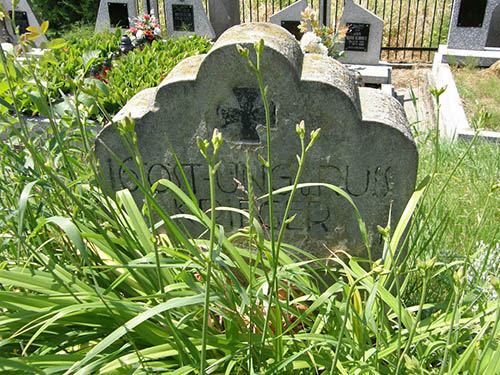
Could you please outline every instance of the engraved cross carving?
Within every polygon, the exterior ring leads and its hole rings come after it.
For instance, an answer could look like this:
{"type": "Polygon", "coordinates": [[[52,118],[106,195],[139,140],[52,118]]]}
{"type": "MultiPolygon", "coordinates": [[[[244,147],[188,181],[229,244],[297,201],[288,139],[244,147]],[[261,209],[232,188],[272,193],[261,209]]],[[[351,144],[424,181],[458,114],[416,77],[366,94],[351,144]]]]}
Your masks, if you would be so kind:
{"type": "MultiPolygon", "coordinates": [[[[218,107],[217,112],[222,121],[222,128],[235,125],[241,127],[240,132],[240,142],[251,143],[259,143],[260,139],[256,129],[258,125],[265,125],[265,109],[261,99],[259,90],[254,88],[234,88],[233,92],[238,102],[239,108],[234,108],[222,105],[218,107]]],[[[274,127],[276,122],[276,109],[272,101],[269,105],[271,121],[271,126],[274,127]]]]}

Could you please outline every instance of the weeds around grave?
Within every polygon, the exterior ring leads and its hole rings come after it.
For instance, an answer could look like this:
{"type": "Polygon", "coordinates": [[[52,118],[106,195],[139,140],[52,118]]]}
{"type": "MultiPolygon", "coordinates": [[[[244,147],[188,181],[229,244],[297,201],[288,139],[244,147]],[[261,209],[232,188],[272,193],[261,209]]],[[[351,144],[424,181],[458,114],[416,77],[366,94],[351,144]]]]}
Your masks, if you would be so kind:
{"type": "MultiPolygon", "coordinates": [[[[439,209],[445,187],[439,186],[437,194],[430,188],[441,180],[442,148],[437,131],[434,137],[434,162],[429,178],[423,178],[396,228],[379,228],[384,238],[384,257],[370,262],[345,255],[331,257],[335,267],[281,241],[287,222],[293,220],[287,211],[277,232],[256,221],[251,175],[248,179],[249,212],[227,207],[215,207],[214,179],[218,168],[217,151],[223,139],[215,132],[211,143],[200,139],[199,147],[206,159],[212,202],[210,213],[202,212],[183,174],[184,190],[168,180],[161,180],[150,186],[145,176],[131,120],[116,125],[139,170],[137,176],[123,165],[123,169],[144,194],[144,207],[139,207],[126,189],[110,198],[98,186],[100,170],[87,146],[91,140],[85,130],[86,119],[83,110],[78,119],[66,117],[54,122],[48,137],[34,137],[27,123],[8,112],[3,117],[5,142],[0,165],[1,234],[0,293],[0,370],[10,374],[333,374],[496,374],[500,355],[499,338],[500,284],[494,277],[482,284],[476,278],[474,287],[491,285],[496,294],[493,300],[482,291],[470,299],[471,284],[466,278],[474,263],[473,241],[463,257],[444,262],[428,247],[439,248],[446,221],[436,226],[432,214],[439,209]],[[227,233],[215,221],[215,210],[232,210],[248,218],[248,225],[235,233],[227,233]],[[186,214],[173,215],[160,206],[155,197],[158,187],[167,188],[186,209],[186,214]],[[452,287],[440,301],[431,301],[435,279],[442,278],[452,287]],[[209,236],[193,237],[182,226],[184,220],[196,221],[205,227],[209,236]]],[[[296,126],[301,141],[297,177],[293,185],[273,192],[270,171],[268,195],[259,198],[271,202],[274,194],[289,194],[290,203],[296,190],[312,184],[300,184],[300,174],[319,131],[313,131],[308,142],[304,124],[296,126]]],[[[257,63],[252,63],[263,98],[267,102],[259,66],[263,44],[256,45],[257,63]]],[[[14,81],[8,58],[0,51],[1,65],[10,86],[14,81]]],[[[472,143],[449,175],[444,176],[444,186],[451,182],[457,168],[471,155],[472,143]]],[[[495,244],[489,242],[480,269],[487,270],[495,244]]],[[[369,244],[363,222],[353,204],[368,251],[369,244]]],[[[272,171],[272,149],[261,162],[272,171]]],[[[340,188],[325,184],[316,184],[349,198],[340,188]]],[[[481,206],[485,213],[495,196],[488,195],[481,206]]],[[[481,221],[471,230],[480,233],[481,221]]],[[[10,111],[19,111],[15,99],[10,111]]],[[[81,108],[76,96],[75,108],[81,108]]],[[[270,218],[275,215],[270,204],[270,218]]]]}

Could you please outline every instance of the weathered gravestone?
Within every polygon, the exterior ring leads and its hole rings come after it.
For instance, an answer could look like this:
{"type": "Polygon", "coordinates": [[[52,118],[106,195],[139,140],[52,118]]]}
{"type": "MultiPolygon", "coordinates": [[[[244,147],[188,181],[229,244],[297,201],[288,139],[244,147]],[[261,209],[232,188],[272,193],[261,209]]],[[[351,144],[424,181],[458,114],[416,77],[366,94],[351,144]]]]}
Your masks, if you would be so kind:
{"type": "MultiPolygon", "coordinates": [[[[18,26],[20,35],[26,33],[29,26],[34,26],[39,29],[41,24],[38,18],[33,11],[29,0],[20,0],[14,11],[14,19],[17,28],[18,26]]],[[[16,34],[9,21],[4,23],[5,28],[2,33],[4,39],[3,42],[16,42],[17,40],[16,34]]],[[[9,0],[0,0],[5,10],[11,15],[12,9],[12,2],[9,0]]],[[[43,41],[47,41],[46,37],[43,35],[33,41],[38,47],[43,41]]]]}
{"type": "Polygon", "coordinates": [[[201,0],[165,0],[164,4],[167,32],[169,37],[178,37],[196,34],[200,36],[205,36],[211,39],[215,38],[215,34],[204,9],[201,0]]]}
{"type": "Polygon", "coordinates": [[[488,47],[500,48],[500,0],[456,0],[454,4],[448,37],[448,48],[453,49],[478,50],[483,50],[488,47]]]}
{"type": "MultiPolygon", "coordinates": [[[[296,156],[300,151],[300,142],[295,130],[297,123],[304,120],[309,131],[321,127],[321,135],[309,155],[301,182],[320,182],[338,185],[347,191],[357,205],[367,225],[374,247],[374,257],[380,257],[380,239],[375,226],[386,226],[391,205],[393,228],[414,190],[418,155],[402,107],[396,100],[373,89],[358,88],[349,72],[343,65],[328,57],[314,54],[303,55],[296,39],[277,25],[253,23],[232,27],[221,36],[208,54],[188,58],[177,65],[158,87],[145,90],[136,95],[114,118],[115,124],[129,114],[133,119],[148,181],[152,183],[161,178],[170,179],[183,188],[182,178],[168,147],[170,141],[202,209],[210,208],[207,167],[196,145],[196,136],[209,140],[215,128],[220,130],[225,140],[218,156],[222,163],[217,175],[217,205],[247,209],[247,196],[238,187],[238,181],[247,186],[245,152],[250,153],[255,195],[260,196],[266,192],[265,172],[256,154],[265,155],[266,141],[264,123],[264,111],[255,75],[236,49],[237,43],[248,48],[254,60],[253,44],[263,38],[266,43],[261,62],[271,112],[274,188],[292,185],[297,167],[296,156]]],[[[330,256],[329,249],[343,249],[357,255],[366,256],[353,209],[343,198],[326,188],[311,187],[298,191],[291,213],[298,216],[289,226],[284,240],[322,257],[330,256]]],[[[123,164],[139,176],[138,172],[121,142],[114,125],[107,125],[99,135],[96,144],[96,153],[111,191],[129,188],[139,202],[142,196],[137,187],[103,145],[113,150],[123,164]]],[[[245,219],[234,213],[220,212],[217,219],[229,232],[246,225],[245,219]]],[[[169,214],[176,214],[186,209],[161,187],[157,195],[169,214]]],[[[278,218],[283,214],[287,196],[275,196],[275,209],[278,218]]],[[[263,198],[259,204],[260,215],[266,220],[268,206],[263,198]]]]}
{"type": "Polygon", "coordinates": [[[271,16],[269,21],[274,24],[279,25],[287,30],[296,37],[297,40],[301,40],[302,34],[299,29],[300,24],[302,19],[301,14],[307,7],[307,0],[299,0],[271,16]]]}
{"type": "Polygon", "coordinates": [[[383,27],[383,20],[371,12],[354,2],[354,0],[346,0],[344,10],[340,22],[340,27],[347,26],[348,29],[346,34],[344,47],[345,55],[341,59],[342,62],[353,64],[363,64],[374,65],[379,64],[381,50],[383,27]]]}
{"type": "Polygon", "coordinates": [[[239,0],[209,0],[209,9],[210,21],[215,33],[216,37],[218,37],[225,31],[229,28],[240,23],[240,4],[239,0]]]}
{"type": "Polygon", "coordinates": [[[130,20],[138,15],[136,0],[101,0],[100,3],[96,23],[95,30],[100,31],[113,28],[122,28],[127,29],[131,27],[130,20]]]}

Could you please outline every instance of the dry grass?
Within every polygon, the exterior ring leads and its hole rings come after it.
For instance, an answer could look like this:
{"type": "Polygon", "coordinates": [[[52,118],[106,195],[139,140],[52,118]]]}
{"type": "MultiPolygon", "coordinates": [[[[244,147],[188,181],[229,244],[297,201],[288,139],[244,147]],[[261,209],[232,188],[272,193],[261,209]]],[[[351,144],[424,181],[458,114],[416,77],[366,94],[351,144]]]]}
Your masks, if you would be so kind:
{"type": "Polygon", "coordinates": [[[489,130],[500,131],[500,64],[498,63],[489,69],[478,69],[473,67],[455,68],[453,72],[455,81],[465,108],[466,114],[469,121],[473,126],[482,114],[487,114],[485,127],[489,130]]]}

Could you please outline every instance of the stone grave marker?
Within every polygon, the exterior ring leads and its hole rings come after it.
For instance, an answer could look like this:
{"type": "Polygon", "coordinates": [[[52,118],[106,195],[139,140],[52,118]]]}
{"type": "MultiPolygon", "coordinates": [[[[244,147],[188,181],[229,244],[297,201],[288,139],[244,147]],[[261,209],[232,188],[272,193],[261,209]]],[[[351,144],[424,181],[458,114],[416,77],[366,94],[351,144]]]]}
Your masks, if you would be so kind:
{"type": "Polygon", "coordinates": [[[154,14],[158,21],[159,19],[159,13],[158,0],[143,0],[143,5],[144,13],[147,14],[154,14]]]}
{"type": "Polygon", "coordinates": [[[297,40],[301,40],[302,34],[298,27],[302,20],[301,14],[307,7],[307,0],[299,0],[274,14],[269,18],[271,23],[279,25],[289,31],[297,40]]]}
{"type": "MultiPolygon", "coordinates": [[[[21,35],[27,32],[27,27],[34,26],[40,28],[41,23],[40,21],[33,11],[29,0],[20,0],[14,12],[15,25],[19,27],[19,31],[21,35]]],[[[16,34],[9,21],[4,23],[5,29],[1,31],[5,38],[4,42],[8,42],[10,38],[12,43],[17,41],[16,34]]],[[[12,2],[9,0],[1,0],[4,8],[6,10],[10,13],[12,12],[12,2]]],[[[34,42],[38,47],[44,41],[48,41],[44,35],[34,40],[34,42]]]]}
{"type": "Polygon", "coordinates": [[[379,64],[381,50],[383,27],[383,20],[371,12],[354,2],[354,0],[346,0],[343,14],[339,23],[340,27],[347,26],[348,28],[344,43],[344,47],[345,55],[340,60],[345,63],[374,65],[379,64]]]}
{"type": "Polygon", "coordinates": [[[120,27],[124,29],[127,29],[131,27],[130,21],[138,15],[137,5],[135,0],[101,0],[100,3],[96,23],[95,30],[98,31],[120,27]]]}
{"type": "Polygon", "coordinates": [[[201,0],[165,0],[164,4],[166,24],[168,36],[173,38],[195,34],[201,36],[205,36],[211,39],[215,38],[215,34],[204,9],[201,0]]]}
{"type": "Polygon", "coordinates": [[[489,48],[500,48],[500,0],[455,0],[453,8],[448,37],[448,48],[452,49],[475,50],[479,51],[489,48]]]}
{"type": "Polygon", "coordinates": [[[240,23],[240,4],[239,0],[209,0],[209,9],[210,21],[215,33],[216,37],[218,37],[226,30],[231,27],[240,23]]]}
{"type": "MultiPolygon", "coordinates": [[[[321,128],[321,135],[309,154],[301,182],[321,182],[340,186],[352,197],[366,223],[373,246],[373,259],[381,257],[381,241],[376,225],[386,226],[391,206],[393,229],[414,190],[418,155],[403,109],[397,100],[373,89],[357,87],[351,74],[343,65],[328,57],[314,54],[303,54],[296,39],[282,28],[268,23],[251,23],[232,27],[220,37],[208,54],[190,57],[177,65],[159,86],[139,92],[113,119],[116,124],[128,114],[134,119],[138,143],[148,181],[153,183],[162,178],[169,179],[185,190],[179,170],[169,148],[169,141],[178,158],[201,208],[205,210],[210,207],[207,167],[196,145],[197,136],[210,140],[215,127],[220,130],[224,139],[218,157],[222,162],[216,178],[217,205],[247,209],[247,195],[238,186],[247,186],[246,151],[249,155],[256,197],[266,193],[265,171],[257,156],[265,156],[266,144],[264,110],[255,75],[235,49],[238,44],[248,48],[255,62],[254,43],[264,38],[265,46],[261,61],[264,84],[268,86],[272,134],[274,189],[291,185],[297,169],[296,155],[300,152],[300,142],[295,130],[297,123],[304,119],[308,135],[313,129],[321,128]]],[[[284,240],[320,257],[329,257],[332,251],[342,249],[356,255],[366,256],[354,211],[347,201],[327,188],[316,186],[298,190],[291,214],[298,216],[290,223],[284,240]]],[[[140,191],[124,171],[124,165],[139,177],[138,171],[122,143],[114,125],[107,125],[98,136],[95,150],[111,194],[125,188],[130,190],[139,203],[142,199],[140,191]],[[108,152],[104,144],[116,153],[121,165],[108,152]]],[[[170,215],[185,212],[185,207],[174,199],[164,188],[160,186],[157,197],[170,215]]],[[[229,232],[246,225],[246,219],[232,212],[219,212],[217,219],[229,232]]],[[[284,213],[287,196],[277,194],[274,201],[278,219],[284,213]]],[[[258,215],[266,222],[268,205],[264,198],[258,202],[258,215]]],[[[197,225],[183,221],[184,225],[193,228],[197,225]]]]}

